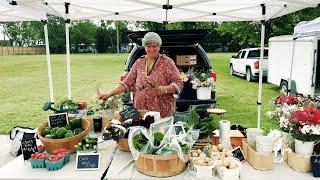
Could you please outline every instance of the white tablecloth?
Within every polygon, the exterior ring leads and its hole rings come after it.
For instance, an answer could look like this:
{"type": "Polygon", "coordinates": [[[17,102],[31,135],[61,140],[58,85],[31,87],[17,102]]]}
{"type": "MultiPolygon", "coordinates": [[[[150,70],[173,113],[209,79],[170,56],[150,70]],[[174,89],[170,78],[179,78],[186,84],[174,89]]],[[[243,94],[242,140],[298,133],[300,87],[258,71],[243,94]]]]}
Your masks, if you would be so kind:
{"type": "MultiPolygon", "coordinates": [[[[278,179],[285,180],[307,180],[312,179],[319,180],[319,178],[314,178],[311,173],[312,172],[307,173],[303,173],[299,172],[293,170],[284,163],[274,164],[274,168],[272,170],[264,171],[255,170],[248,162],[243,162],[243,168],[241,174],[241,180],[274,180],[278,179]]],[[[158,178],[147,176],[135,170],[134,166],[134,162],[130,153],[117,150],[114,156],[108,171],[106,175],[105,179],[162,179],[164,178],[158,178]]],[[[188,180],[193,179],[198,179],[190,172],[187,170],[182,173],[182,174],[175,176],[167,178],[165,179],[175,179],[179,180],[184,179],[188,180]]],[[[206,178],[209,179],[220,179],[216,176],[213,178],[206,178]]]]}
{"type": "Polygon", "coordinates": [[[59,170],[57,171],[49,171],[43,168],[37,169],[33,169],[29,162],[24,163],[23,156],[21,155],[1,168],[0,169],[0,179],[7,179],[5,180],[14,179],[26,179],[35,180],[40,179],[38,180],[57,179],[66,179],[70,180],[73,179],[78,180],[87,179],[96,180],[100,179],[107,168],[110,164],[112,157],[116,150],[116,145],[115,141],[105,141],[98,144],[98,151],[101,155],[100,166],[99,170],[95,171],[79,171],[75,170],[76,158],[76,153],[72,154],[70,161],[59,170]]]}

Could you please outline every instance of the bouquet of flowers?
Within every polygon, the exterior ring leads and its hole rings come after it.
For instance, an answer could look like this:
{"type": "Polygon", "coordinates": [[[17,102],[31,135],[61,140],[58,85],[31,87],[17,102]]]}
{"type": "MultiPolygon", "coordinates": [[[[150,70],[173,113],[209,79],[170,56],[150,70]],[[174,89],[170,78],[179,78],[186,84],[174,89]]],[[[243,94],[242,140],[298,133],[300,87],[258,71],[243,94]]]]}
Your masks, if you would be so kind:
{"type": "Polygon", "coordinates": [[[206,71],[199,71],[195,69],[191,68],[189,71],[189,73],[191,76],[191,81],[192,87],[193,89],[197,89],[199,87],[209,87],[211,86],[214,90],[216,84],[214,80],[210,75],[210,72],[206,71]]]}
{"type": "Polygon", "coordinates": [[[185,72],[180,72],[180,77],[183,81],[184,82],[188,82],[186,81],[190,80],[191,76],[188,72],[184,73],[185,72]]]}
{"type": "Polygon", "coordinates": [[[303,108],[305,106],[312,104],[313,100],[309,97],[310,96],[306,97],[300,94],[295,94],[297,95],[291,95],[287,96],[283,95],[279,96],[272,102],[273,104],[273,110],[267,112],[267,116],[269,119],[276,120],[278,123],[280,127],[284,132],[288,132],[292,130],[293,128],[293,124],[291,120],[292,118],[292,113],[299,109],[303,108]]]}
{"type": "Polygon", "coordinates": [[[293,129],[291,132],[292,136],[296,139],[306,142],[306,141],[309,142],[317,140],[320,138],[320,110],[318,109],[316,105],[314,105],[310,107],[303,107],[305,108],[295,110],[292,114],[291,122],[292,124],[293,129]]]}

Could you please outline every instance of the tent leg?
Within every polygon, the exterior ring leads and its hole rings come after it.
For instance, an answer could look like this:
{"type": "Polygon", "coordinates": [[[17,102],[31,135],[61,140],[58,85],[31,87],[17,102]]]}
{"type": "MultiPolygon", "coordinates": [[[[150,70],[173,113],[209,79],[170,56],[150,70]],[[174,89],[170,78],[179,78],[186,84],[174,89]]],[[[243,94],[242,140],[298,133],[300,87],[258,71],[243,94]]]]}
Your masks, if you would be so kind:
{"type": "Polygon", "coordinates": [[[258,99],[257,103],[258,107],[258,117],[257,128],[260,128],[261,126],[261,107],[262,91],[262,87],[263,73],[263,69],[262,64],[264,53],[264,49],[265,31],[265,25],[263,22],[261,25],[261,45],[260,52],[259,69],[259,82],[258,99]]]}
{"type": "Polygon", "coordinates": [[[117,55],[119,55],[120,51],[120,46],[119,33],[118,21],[115,21],[116,29],[117,44],[117,55]]]}
{"type": "Polygon", "coordinates": [[[46,56],[47,61],[48,77],[49,85],[50,99],[51,103],[54,103],[53,85],[52,77],[51,64],[50,54],[49,45],[48,34],[47,21],[43,21],[44,25],[44,32],[45,40],[46,56]]]}
{"type": "Polygon", "coordinates": [[[69,32],[70,20],[66,20],[65,26],[66,36],[66,53],[67,69],[67,81],[68,95],[68,99],[71,99],[72,96],[71,91],[71,73],[70,56],[70,47],[69,36],[69,32]]]}
{"type": "Polygon", "coordinates": [[[288,82],[288,90],[287,95],[290,95],[291,93],[291,82],[292,76],[293,66],[294,58],[295,44],[296,40],[294,37],[293,42],[293,44],[292,53],[290,67],[290,72],[288,82]]]}

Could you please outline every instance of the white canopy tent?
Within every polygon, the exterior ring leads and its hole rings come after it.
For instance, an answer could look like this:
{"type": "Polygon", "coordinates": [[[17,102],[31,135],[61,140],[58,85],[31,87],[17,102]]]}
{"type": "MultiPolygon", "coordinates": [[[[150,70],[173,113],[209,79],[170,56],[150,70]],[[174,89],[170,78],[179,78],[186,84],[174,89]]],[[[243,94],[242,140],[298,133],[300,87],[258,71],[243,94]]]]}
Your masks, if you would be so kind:
{"type": "MultiPolygon", "coordinates": [[[[44,10],[48,13],[60,16],[66,19],[67,60],[68,92],[68,97],[71,98],[71,74],[70,69],[69,36],[68,24],[70,20],[93,19],[118,20],[135,21],[173,22],[177,22],[181,21],[188,22],[205,22],[242,21],[252,21],[261,22],[261,39],[260,66],[262,62],[264,49],[265,29],[265,21],[278,17],[309,7],[317,7],[320,2],[319,0],[230,0],[166,0],[151,2],[148,0],[97,0],[93,1],[85,0],[70,0],[66,1],[60,0],[16,0],[18,2],[35,9],[44,10]]],[[[258,100],[257,99],[258,109],[258,126],[260,129],[261,113],[262,79],[262,68],[260,67],[258,100]]]]}
{"type": "Polygon", "coordinates": [[[291,93],[291,87],[292,81],[291,83],[293,67],[294,58],[295,44],[297,39],[300,38],[311,36],[315,36],[320,37],[320,17],[310,21],[304,21],[300,22],[296,25],[294,29],[293,42],[292,54],[291,59],[290,68],[290,72],[288,82],[288,94],[291,93]]]}
{"type": "Polygon", "coordinates": [[[51,64],[49,46],[48,35],[47,24],[47,20],[46,13],[42,11],[36,11],[33,9],[29,7],[22,5],[18,4],[15,2],[11,1],[9,2],[5,0],[0,0],[0,22],[5,22],[26,21],[42,21],[44,25],[44,31],[46,47],[46,56],[47,60],[48,76],[49,85],[50,101],[54,103],[53,85],[52,81],[51,64]]]}

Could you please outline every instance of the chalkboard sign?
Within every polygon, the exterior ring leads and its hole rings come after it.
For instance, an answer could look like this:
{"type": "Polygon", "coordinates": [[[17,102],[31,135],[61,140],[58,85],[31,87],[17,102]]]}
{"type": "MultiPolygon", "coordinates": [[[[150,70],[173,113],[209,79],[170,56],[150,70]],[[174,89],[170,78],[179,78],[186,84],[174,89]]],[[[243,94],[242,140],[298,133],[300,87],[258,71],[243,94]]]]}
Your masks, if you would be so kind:
{"type": "Polygon", "coordinates": [[[22,139],[21,144],[21,148],[24,160],[26,160],[30,159],[31,155],[38,151],[37,147],[36,140],[35,138],[31,138],[27,139],[22,139]]]}
{"type": "Polygon", "coordinates": [[[67,125],[68,124],[68,120],[67,113],[58,113],[60,114],[56,114],[48,116],[48,123],[50,127],[63,127],[67,125]]]}
{"type": "Polygon", "coordinates": [[[76,162],[76,170],[99,170],[100,164],[100,154],[98,153],[77,153],[76,162]]]}
{"type": "Polygon", "coordinates": [[[126,109],[120,112],[120,115],[123,120],[131,119],[135,119],[140,118],[140,114],[137,110],[137,109],[132,106],[130,107],[129,107],[126,109]]]}
{"type": "Polygon", "coordinates": [[[237,147],[232,150],[233,157],[234,157],[240,160],[240,162],[243,162],[245,159],[245,157],[240,147],[237,147]]]}
{"type": "Polygon", "coordinates": [[[316,177],[320,177],[320,156],[312,156],[310,157],[312,168],[313,176],[316,177]]]}

